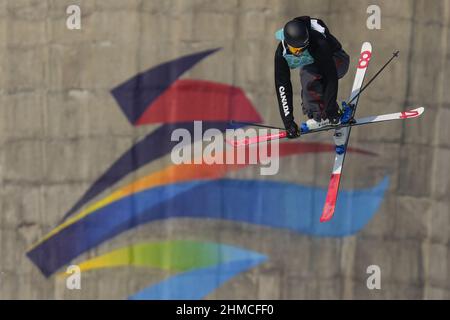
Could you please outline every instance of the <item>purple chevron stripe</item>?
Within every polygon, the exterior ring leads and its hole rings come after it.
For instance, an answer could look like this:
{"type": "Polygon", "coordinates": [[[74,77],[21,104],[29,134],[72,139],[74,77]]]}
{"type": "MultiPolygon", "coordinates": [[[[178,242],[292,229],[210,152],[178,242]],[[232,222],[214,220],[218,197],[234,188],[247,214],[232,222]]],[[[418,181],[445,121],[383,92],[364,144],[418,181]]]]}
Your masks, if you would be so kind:
{"type": "Polygon", "coordinates": [[[138,74],[129,80],[115,88],[111,92],[117,102],[125,115],[132,124],[135,126],[139,119],[152,103],[159,96],[174,82],[185,72],[190,69],[196,64],[206,57],[221,49],[217,48],[185,56],[177,59],[157,66],[147,71],[138,74]]]}

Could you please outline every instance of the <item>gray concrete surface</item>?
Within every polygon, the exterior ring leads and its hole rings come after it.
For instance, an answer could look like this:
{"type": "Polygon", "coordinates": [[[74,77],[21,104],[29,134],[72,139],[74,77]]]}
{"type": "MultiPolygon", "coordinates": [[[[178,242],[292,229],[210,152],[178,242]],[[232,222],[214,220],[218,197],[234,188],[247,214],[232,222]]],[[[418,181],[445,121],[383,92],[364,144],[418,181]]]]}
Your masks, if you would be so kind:
{"type": "MultiPolygon", "coordinates": [[[[428,107],[423,117],[415,122],[380,125],[352,131],[351,145],[371,149],[382,156],[362,162],[350,156],[346,162],[343,188],[372,186],[388,172],[391,177],[391,184],[384,202],[372,221],[357,235],[341,239],[313,238],[285,231],[221,221],[162,221],[139,227],[115,238],[84,255],[90,257],[134,241],[172,237],[225,242],[267,254],[269,261],[232,279],[207,297],[241,299],[450,299],[450,201],[448,197],[450,189],[450,92],[447,81],[450,77],[449,30],[450,0],[360,0],[235,0],[217,1],[195,0],[0,0],[0,299],[109,298],[122,299],[142,288],[142,281],[155,282],[168,275],[163,271],[128,268],[94,271],[83,275],[83,291],[67,291],[56,277],[45,278],[25,255],[27,248],[56,226],[61,217],[112,162],[155,126],[135,128],[128,123],[108,90],[136,73],[179,56],[221,46],[222,51],[206,59],[182,77],[216,81],[241,87],[268,123],[280,124],[273,85],[274,32],[292,17],[304,14],[323,18],[354,60],[363,41],[371,41],[375,50],[369,73],[370,77],[398,49],[401,55],[361,98],[359,115],[386,113],[420,105],[428,107]],[[82,10],[82,30],[67,30],[65,8],[71,4],[79,4],[82,10]],[[369,291],[366,286],[366,267],[372,264],[380,265],[382,272],[382,290],[369,291]],[[367,6],[378,4],[382,11],[382,30],[366,29],[367,6]]],[[[283,159],[276,179],[326,186],[332,159],[329,155],[306,155],[300,164],[297,157],[283,159]]],[[[340,99],[346,98],[352,82],[353,68],[340,85],[340,99]]],[[[254,169],[229,174],[233,177],[251,177],[257,174],[254,169]]],[[[165,158],[152,165],[153,169],[163,168],[171,159],[165,158]]],[[[308,139],[328,141],[330,136],[322,134],[308,139]]]]}

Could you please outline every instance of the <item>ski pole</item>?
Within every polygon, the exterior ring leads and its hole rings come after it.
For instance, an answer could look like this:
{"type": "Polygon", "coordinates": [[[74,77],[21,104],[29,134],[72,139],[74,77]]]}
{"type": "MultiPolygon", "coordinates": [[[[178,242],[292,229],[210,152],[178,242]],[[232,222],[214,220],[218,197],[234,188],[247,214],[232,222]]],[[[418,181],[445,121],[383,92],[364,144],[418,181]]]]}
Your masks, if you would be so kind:
{"type": "Polygon", "coordinates": [[[399,53],[398,49],[397,51],[393,53],[393,55],[384,65],[368,82],[359,92],[359,93],[350,100],[347,104],[351,104],[356,98],[360,96],[362,92],[366,89],[385,68],[395,57],[398,57],[399,53]]]}
{"type": "Polygon", "coordinates": [[[229,123],[231,124],[229,125],[235,125],[233,124],[242,125],[246,125],[259,127],[271,129],[276,129],[284,131],[286,130],[283,128],[271,126],[254,123],[248,122],[243,122],[231,120],[229,123]]]}

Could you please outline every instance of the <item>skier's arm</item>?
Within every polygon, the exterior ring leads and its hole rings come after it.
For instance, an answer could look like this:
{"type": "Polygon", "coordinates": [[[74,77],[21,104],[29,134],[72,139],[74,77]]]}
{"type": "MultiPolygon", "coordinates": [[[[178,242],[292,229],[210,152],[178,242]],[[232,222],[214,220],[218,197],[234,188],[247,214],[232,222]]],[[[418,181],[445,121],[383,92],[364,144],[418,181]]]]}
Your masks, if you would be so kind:
{"type": "Polygon", "coordinates": [[[331,47],[329,48],[334,52],[342,49],[342,45],[341,44],[331,33],[329,29],[325,23],[320,19],[314,18],[317,20],[318,24],[324,28],[325,28],[325,35],[328,41],[328,43],[331,47]]]}
{"type": "Polygon", "coordinates": [[[293,99],[292,84],[290,78],[290,69],[285,59],[282,55],[280,51],[280,45],[275,54],[275,83],[276,91],[280,114],[285,127],[290,126],[294,120],[293,113],[293,99]]]}
{"type": "Polygon", "coordinates": [[[318,64],[321,74],[324,80],[325,87],[323,97],[324,105],[327,116],[331,116],[336,109],[336,104],[338,88],[338,79],[336,66],[334,61],[332,52],[329,46],[326,41],[322,40],[318,50],[319,63],[318,64]]]}

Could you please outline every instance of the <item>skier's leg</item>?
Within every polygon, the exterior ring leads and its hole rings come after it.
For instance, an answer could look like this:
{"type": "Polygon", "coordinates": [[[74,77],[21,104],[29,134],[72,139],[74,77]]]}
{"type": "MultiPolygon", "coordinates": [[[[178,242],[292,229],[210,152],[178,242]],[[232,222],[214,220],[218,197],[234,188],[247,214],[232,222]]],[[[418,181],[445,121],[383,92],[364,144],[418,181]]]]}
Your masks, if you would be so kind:
{"type": "Polygon", "coordinates": [[[310,119],[313,119],[320,122],[324,115],[324,104],[322,99],[323,95],[323,90],[322,77],[320,74],[318,69],[315,64],[311,64],[303,67],[300,72],[300,80],[302,88],[301,92],[302,106],[303,113],[310,119]]]}
{"type": "Polygon", "coordinates": [[[336,52],[333,56],[336,66],[338,78],[340,79],[345,76],[345,75],[348,71],[349,67],[350,59],[349,55],[343,50],[341,50],[336,52]]]}
{"type": "MultiPolygon", "coordinates": [[[[348,106],[343,104],[342,108],[336,103],[333,109],[329,110],[326,110],[329,119],[333,119],[331,121],[336,124],[340,122],[345,123],[349,121],[351,117],[352,113],[352,109],[348,106]]],[[[338,78],[339,79],[343,78],[348,71],[349,67],[349,63],[350,59],[348,55],[343,49],[334,53],[333,58],[335,62],[338,78]]]]}
{"type": "MultiPolygon", "coordinates": [[[[310,119],[304,129],[305,130],[316,128],[326,125],[330,125],[329,121],[334,122],[341,117],[341,111],[339,105],[336,103],[333,110],[325,110],[323,99],[323,79],[319,72],[319,71],[315,64],[305,66],[301,69],[300,74],[302,89],[302,105],[303,113],[310,119]]],[[[343,77],[347,72],[349,68],[349,57],[344,50],[341,50],[332,55],[336,65],[337,74],[339,79],[343,77]]]]}

